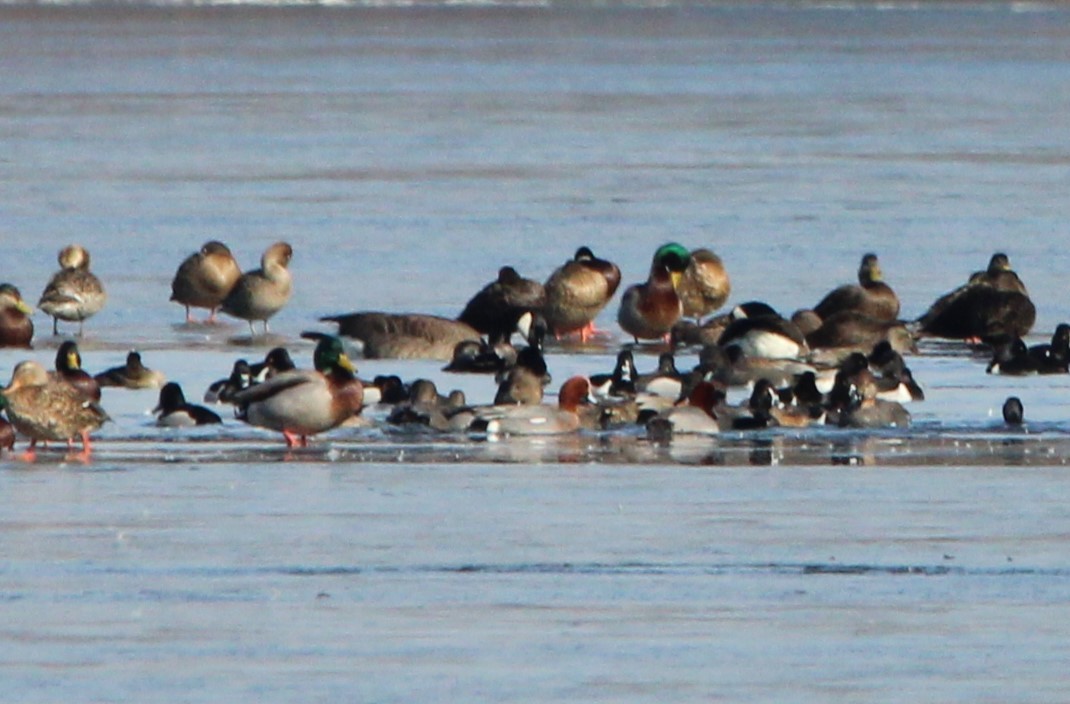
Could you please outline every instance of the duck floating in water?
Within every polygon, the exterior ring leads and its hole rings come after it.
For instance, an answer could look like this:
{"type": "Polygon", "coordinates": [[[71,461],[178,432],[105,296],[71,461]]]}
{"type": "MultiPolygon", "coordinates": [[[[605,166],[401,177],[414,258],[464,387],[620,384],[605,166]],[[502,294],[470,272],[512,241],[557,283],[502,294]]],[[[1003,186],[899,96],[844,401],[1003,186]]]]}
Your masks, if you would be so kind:
{"type": "Polygon", "coordinates": [[[90,257],[88,251],[80,245],[70,245],[59,251],[58,260],[61,270],[54,274],[46,286],[38,303],[38,307],[53,318],[53,334],[58,335],[58,320],[79,322],[78,336],[82,336],[84,321],[101,310],[106,302],[107,296],[99,279],[90,270],[90,257]]]}
{"type": "Polygon", "coordinates": [[[677,293],[677,286],[690,260],[689,251],[677,243],[669,243],[659,248],[654,254],[647,282],[631,286],[624,292],[618,314],[618,322],[623,330],[636,340],[667,340],[670,332],[683,313],[682,303],[677,293]]]}
{"type": "Polygon", "coordinates": [[[24,300],[18,288],[9,283],[2,283],[0,287],[0,347],[30,348],[34,330],[33,323],[31,317],[33,310],[24,300]]]}
{"type": "Polygon", "coordinates": [[[194,323],[190,308],[204,308],[210,311],[206,323],[216,323],[216,313],[241,276],[241,271],[229,248],[221,242],[213,240],[205,243],[198,252],[193,253],[179,265],[172,282],[172,293],[170,300],[185,306],[186,323],[194,323]]]}
{"type": "Polygon", "coordinates": [[[478,412],[470,430],[477,432],[485,432],[489,435],[550,435],[576,432],[582,425],[577,410],[580,405],[595,402],[590,393],[590,381],[586,377],[578,376],[568,379],[559,390],[557,407],[543,404],[482,407],[478,412]]]}
{"type": "Polygon", "coordinates": [[[543,310],[550,332],[557,337],[578,332],[582,342],[586,342],[595,332],[593,321],[609,302],[618,288],[621,280],[621,273],[617,264],[596,257],[590,248],[583,246],[578,249],[572,259],[554,271],[544,284],[546,299],[543,310]]]}
{"type": "Polygon", "coordinates": [[[307,446],[309,437],[333,429],[359,413],[363,406],[363,386],[354,374],[355,368],[345,353],[342,343],[337,337],[305,332],[304,336],[319,339],[314,352],[314,370],[296,369],[280,373],[265,382],[251,386],[235,395],[234,402],[239,408],[238,417],[249,424],[278,431],[283,434],[288,447],[307,446]]]}
{"type": "Polygon", "coordinates": [[[290,299],[293,289],[292,276],[288,267],[294,253],[291,245],[285,242],[278,242],[268,247],[262,256],[260,268],[242,274],[222,303],[221,308],[222,312],[248,322],[251,334],[255,336],[254,321],[262,321],[264,334],[268,333],[268,320],[281,310],[290,299]]]}

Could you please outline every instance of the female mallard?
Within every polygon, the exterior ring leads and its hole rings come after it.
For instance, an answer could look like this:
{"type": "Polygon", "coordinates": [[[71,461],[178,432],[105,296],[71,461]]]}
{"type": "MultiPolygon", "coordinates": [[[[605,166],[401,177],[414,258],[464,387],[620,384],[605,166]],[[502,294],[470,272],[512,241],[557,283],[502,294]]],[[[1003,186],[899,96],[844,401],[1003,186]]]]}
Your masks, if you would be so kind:
{"type": "Polygon", "coordinates": [[[79,337],[82,333],[84,320],[99,312],[105,304],[107,297],[100,280],[89,271],[90,261],[89,252],[79,245],[69,245],[59,252],[58,259],[61,269],[54,275],[46,286],[38,303],[38,307],[54,318],[53,334],[58,335],[58,320],[79,322],[79,337]]]}
{"type": "Polygon", "coordinates": [[[721,258],[706,247],[690,251],[690,259],[678,286],[678,293],[683,305],[683,316],[697,320],[721,308],[727,300],[731,291],[730,280],[721,258]]]}
{"type": "Polygon", "coordinates": [[[863,256],[858,272],[858,285],[847,285],[836,288],[825,296],[813,310],[822,320],[842,311],[853,311],[877,320],[891,321],[898,317],[900,308],[899,300],[893,289],[884,282],[881,268],[876,254],[868,253],[863,256]]]}
{"type": "Polygon", "coordinates": [[[609,261],[595,257],[591,249],[584,246],[578,249],[572,259],[554,271],[545,283],[546,302],[543,311],[551,333],[558,337],[578,331],[582,342],[586,342],[595,331],[593,321],[609,302],[619,286],[622,273],[617,265],[609,261]]]}
{"type": "Polygon", "coordinates": [[[31,318],[32,308],[24,301],[18,288],[10,283],[0,284],[0,347],[13,347],[30,348],[34,330],[31,318]]]}
{"type": "Polygon", "coordinates": [[[340,338],[318,334],[319,340],[314,353],[314,371],[296,369],[280,373],[235,395],[234,402],[239,408],[238,418],[250,424],[283,432],[288,447],[307,446],[308,437],[334,428],[360,412],[363,405],[363,386],[354,374],[355,368],[346,355],[340,338]]]}
{"type": "Polygon", "coordinates": [[[508,340],[517,327],[519,318],[527,312],[534,313],[540,311],[544,306],[546,298],[543,284],[533,280],[524,278],[512,267],[508,266],[500,268],[497,279],[484,287],[467,303],[457,320],[471,326],[480,333],[488,336],[491,345],[508,340]]]}
{"type": "Polygon", "coordinates": [[[82,456],[87,459],[91,452],[89,433],[98,428],[109,418],[99,405],[87,399],[71,385],[50,378],[46,370],[35,361],[24,361],[16,365],[9,385],[0,392],[0,404],[6,408],[8,418],[18,431],[30,438],[30,445],[25,455],[25,459],[34,459],[37,441],[65,441],[70,449],[74,437],[80,437],[82,444],[82,456]]]}
{"type": "Polygon", "coordinates": [[[186,311],[186,323],[194,322],[191,313],[193,307],[209,309],[210,313],[206,322],[215,323],[217,310],[234,287],[241,275],[241,271],[229,248],[223,243],[213,240],[204,244],[199,251],[192,254],[183,261],[177,270],[172,283],[172,294],[170,299],[184,306],[186,311]]]}
{"type": "Polygon", "coordinates": [[[55,370],[53,377],[69,384],[84,394],[86,398],[99,402],[101,398],[100,386],[94,377],[86,372],[82,367],[82,360],[77,344],[73,341],[66,341],[60,346],[55,359],[55,370]]]}
{"type": "Polygon", "coordinates": [[[263,321],[264,333],[268,333],[268,319],[277,313],[290,299],[292,292],[292,277],[288,269],[293,253],[292,247],[286,242],[277,242],[269,247],[262,256],[260,268],[242,274],[221,305],[222,312],[247,321],[250,327],[251,334],[255,336],[254,321],[263,321]]]}
{"type": "Polygon", "coordinates": [[[180,385],[174,382],[169,382],[163,386],[160,392],[159,401],[153,412],[157,417],[156,425],[163,427],[189,427],[202,425],[223,423],[221,417],[212,411],[202,406],[191,404],[187,402],[180,385]]]}
{"type": "Polygon", "coordinates": [[[635,338],[636,342],[640,339],[662,339],[668,336],[673,326],[682,317],[683,307],[676,288],[689,261],[689,252],[678,243],[669,243],[659,248],[654,255],[648,279],[645,283],[631,286],[624,293],[618,313],[618,322],[623,330],[635,338]]]}
{"type": "Polygon", "coordinates": [[[107,369],[103,372],[97,374],[94,378],[101,387],[118,387],[132,389],[161,388],[166,380],[163,373],[145,367],[139,352],[131,350],[128,354],[124,365],[107,369]]]}

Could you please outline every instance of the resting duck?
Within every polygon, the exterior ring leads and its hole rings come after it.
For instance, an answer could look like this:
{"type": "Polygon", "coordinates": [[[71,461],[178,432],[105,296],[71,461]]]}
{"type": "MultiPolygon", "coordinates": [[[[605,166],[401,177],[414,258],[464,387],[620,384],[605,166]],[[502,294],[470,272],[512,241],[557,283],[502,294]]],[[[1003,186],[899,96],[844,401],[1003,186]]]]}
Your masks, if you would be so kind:
{"type": "Polygon", "coordinates": [[[34,330],[33,323],[31,317],[32,309],[24,300],[18,288],[10,283],[0,284],[0,347],[30,348],[34,330]]]}
{"type": "Polygon", "coordinates": [[[81,458],[88,459],[92,449],[89,436],[90,432],[99,428],[109,417],[98,404],[85,398],[81,393],[69,384],[52,379],[41,365],[33,361],[24,361],[15,366],[9,385],[0,392],[0,405],[5,408],[10,421],[20,433],[30,438],[30,445],[23,458],[31,461],[35,456],[35,449],[38,441],[65,441],[70,449],[75,437],[80,437],[82,444],[81,458]]]}
{"type": "Polygon", "coordinates": [[[456,344],[450,363],[443,367],[443,371],[454,373],[499,373],[514,365],[518,352],[511,345],[503,343],[495,345],[491,345],[483,340],[464,340],[456,344]]]}
{"type": "Polygon", "coordinates": [[[545,306],[546,297],[543,285],[537,281],[523,278],[513,267],[507,266],[499,270],[498,278],[481,289],[467,304],[458,317],[458,321],[468,324],[481,334],[487,335],[492,345],[502,341],[507,341],[516,329],[520,318],[523,314],[539,312],[545,306]]]}
{"type": "Polygon", "coordinates": [[[748,358],[782,359],[797,359],[809,353],[809,348],[805,338],[795,323],[782,317],[771,308],[767,311],[755,306],[748,310],[737,307],[733,312],[733,319],[722,332],[717,342],[719,346],[727,348],[733,346],[739,347],[748,358]]]}
{"type": "Polygon", "coordinates": [[[307,446],[309,437],[336,427],[360,412],[363,406],[363,385],[354,377],[355,368],[346,355],[341,340],[334,336],[306,333],[304,337],[314,337],[320,339],[314,351],[314,370],[292,370],[280,373],[235,395],[234,402],[239,407],[238,418],[250,424],[283,432],[288,447],[307,446]]]}
{"type": "Polygon", "coordinates": [[[187,324],[194,322],[191,313],[191,308],[207,308],[210,312],[206,322],[216,323],[216,312],[233,288],[241,276],[241,271],[229,248],[221,242],[213,240],[205,243],[198,252],[192,254],[181,263],[172,281],[172,294],[170,300],[185,306],[187,324]]]}
{"type": "Polygon", "coordinates": [[[259,383],[267,380],[279,373],[297,368],[288,351],[285,347],[276,347],[269,351],[262,362],[250,365],[250,372],[253,383],[259,383]]]}
{"type": "Polygon", "coordinates": [[[913,336],[904,324],[896,320],[885,320],[874,318],[854,310],[842,310],[831,315],[822,321],[820,327],[806,334],[805,338],[808,345],[812,350],[826,349],[841,350],[868,350],[881,341],[888,341],[893,348],[900,352],[916,352],[916,345],[913,336]]]}
{"type": "Polygon", "coordinates": [[[494,401],[495,405],[516,404],[533,404],[542,403],[543,389],[551,380],[542,350],[542,338],[536,334],[531,340],[529,345],[518,352],[515,364],[507,371],[499,375],[499,387],[494,401]]]}
{"type": "Polygon", "coordinates": [[[73,341],[65,341],[58,350],[56,356],[54,377],[69,384],[78,390],[87,398],[97,402],[101,401],[101,393],[100,386],[96,379],[82,368],[82,359],[77,344],[73,341]]]}
{"type": "Polygon", "coordinates": [[[685,403],[672,406],[647,421],[648,437],[658,436],[665,432],[664,423],[668,423],[671,435],[717,435],[721,430],[721,425],[715,412],[715,408],[723,404],[725,399],[724,391],[711,382],[701,382],[695,385],[685,403]]]}
{"type": "Polygon", "coordinates": [[[1067,373],[1070,369],[1070,325],[1063,323],[1057,326],[1052,336],[1050,343],[1031,346],[1028,350],[1028,354],[1038,373],[1047,374],[1067,373]]]}
{"type": "Polygon", "coordinates": [[[77,321],[79,325],[78,336],[82,334],[84,321],[101,310],[105,304],[107,297],[100,280],[89,271],[90,261],[89,252],[79,245],[70,245],[59,251],[58,260],[61,270],[54,274],[46,286],[37,307],[53,317],[53,334],[58,335],[58,320],[77,321]]]}
{"type": "Polygon", "coordinates": [[[562,386],[559,392],[557,406],[550,406],[542,404],[528,405],[496,406],[479,409],[471,429],[477,432],[483,431],[490,435],[546,435],[576,432],[581,426],[577,410],[580,405],[593,402],[590,393],[590,381],[585,377],[577,376],[569,379],[562,386]]]}
{"type": "MultiPolygon", "coordinates": [[[[15,429],[6,419],[0,418],[0,455],[5,449],[11,452],[14,448],[16,437],[15,429]]],[[[0,409],[5,403],[2,396],[0,396],[0,409]]]]}
{"type": "Polygon", "coordinates": [[[222,423],[221,417],[205,407],[188,403],[179,384],[174,382],[169,382],[161,388],[158,405],[152,411],[157,417],[156,425],[163,427],[189,427],[222,423]]]}
{"type": "Polygon", "coordinates": [[[245,359],[239,359],[234,364],[230,376],[213,382],[208,388],[204,396],[204,401],[208,403],[232,403],[234,395],[250,386],[253,382],[251,367],[245,359]]]}
{"type": "Polygon", "coordinates": [[[676,288],[689,262],[689,252],[678,243],[669,243],[661,247],[655,252],[647,281],[630,287],[624,292],[618,314],[618,322],[622,329],[637,341],[641,339],[654,340],[667,339],[674,325],[682,317],[683,307],[676,288]]]}
{"type": "Polygon", "coordinates": [[[167,381],[163,373],[144,366],[140,353],[132,350],[128,354],[124,365],[110,368],[97,374],[94,378],[100,387],[115,387],[131,389],[159,389],[167,381]]]}
{"type": "Polygon", "coordinates": [[[921,333],[942,338],[972,340],[992,340],[1007,337],[1025,337],[1035,322],[1036,310],[1017,274],[1011,269],[1008,257],[1001,252],[992,256],[987,271],[973,273],[968,283],[940,297],[917,322],[921,333]]]}
{"type": "Polygon", "coordinates": [[[688,264],[680,280],[677,292],[683,306],[683,316],[697,321],[722,307],[729,297],[731,290],[730,280],[721,258],[710,250],[705,248],[691,250],[688,264]]]}
{"type": "Polygon", "coordinates": [[[859,428],[904,428],[909,426],[911,421],[910,413],[898,402],[881,400],[877,398],[878,391],[877,382],[868,369],[864,369],[854,376],[853,382],[849,390],[850,402],[847,408],[839,417],[840,427],[859,428]]]}
{"type": "Polygon", "coordinates": [[[623,349],[618,354],[613,372],[609,374],[597,374],[590,377],[593,393],[597,398],[618,397],[634,397],[637,392],[636,383],[636,373],[633,352],[628,349],[623,349]]]}
{"type": "Polygon", "coordinates": [[[673,353],[666,352],[659,355],[658,365],[655,371],[647,374],[640,374],[635,381],[635,386],[637,391],[678,400],[681,394],[684,375],[677,369],[673,353]]]}
{"type": "Polygon", "coordinates": [[[554,271],[544,284],[546,299],[543,311],[551,333],[558,337],[578,331],[582,342],[586,342],[595,332],[593,321],[609,302],[619,286],[622,273],[616,264],[596,257],[589,247],[579,247],[572,259],[554,271]]]}
{"type": "Polygon", "coordinates": [[[242,274],[222,303],[221,308],[222,312],[248,322],[251,334],[255,336],[253,323],[258,320],[263,322],[264,335],[268,333],[268,320],[277,313],[290,299],[293,287],[291,274],[288,267],[293,255],[292,246],[285,242],[278,242],[268,247],[262,256],[260,268],[242,274]]]}
{"type": "Polygon", "coordinates": [[[847,285],[836,288],[825,296],[814,308],[815,313],[823,320],[843,311],[852,311],[880,321],[895,321],[899,315],[900,305],[899,299],[891,287],[884,283],[882,271],[876,254],[868,253],[863,256],[858,272],[859,285],[847,285]]]}

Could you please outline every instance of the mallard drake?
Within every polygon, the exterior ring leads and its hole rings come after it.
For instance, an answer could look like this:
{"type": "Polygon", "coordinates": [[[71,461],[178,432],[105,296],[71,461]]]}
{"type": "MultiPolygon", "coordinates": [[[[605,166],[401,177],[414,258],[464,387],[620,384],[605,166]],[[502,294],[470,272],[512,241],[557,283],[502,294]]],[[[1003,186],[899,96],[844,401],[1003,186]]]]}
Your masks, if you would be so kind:
{"type": "Polygon", "coordinates": [[[223,423],[221,417],[205,407],[188,403],[179,384],[175,382],[169,382],[161,388],[158,405],[152,411],[157,417],[156,425],[163,427],[189,427],[202,425],[223,423]]]}
{"type": "Polygon", "coordinates": [[[823,320],[843,311],[853,311],[877,320],[893,321],[899,316],[900,302],[893,289],[883,281],[883,274],[876,254],[868,253],[863,256],[858,271],[858,285],[847,285],[836,288],[825,296],[814,308],[815,313],[823,320]]]}
{"type": "Polygon", "coordinates": [[[466,305],[457,320],[469,325],[480,333],[488,336],[490,344],[507,341],[515,330],[522,315],[541,311],[546,301],[545,289],[540,282],[524,278],[511,266],[500,268],[497,279],[483,287],[466,305]]]}
{"type": "Polygon", "coordinates": [[[128,354],[124,365],[110,368],[95,375],[94,378],[100,387],[115,387],[131,389],[157,389],[163,386],[166,381],[164,374],[144,366],[140,353],[132,350],[128,354]]]}
{"type": "Polygon", "coordinates": [[[99,279],[89,271],[90,261],[89,252],[79,245],[70,245],[59,251],[58,260],[61,270],[54,274],[46,286],[38,303],[39,308],[54,318],[53,334],[58,335],[58,320],[77,321],[79,325],[78,336],[82,334],[84,321],[101,310],[105,304],[107,296],[99,279]]]}
{"type": "Polygon", "coordinates": [[[261,257],[261,268],[243,273],[221,304],[221,312],[247,321],[250,327],[251,334],[255,336],[254,321],[263,321],[264,333],[268,333],[268,320],[278,312],[290,299],[293,287],[291,274],[288,267],[293,255],[292,246],[285,242],[278,242],[268,247],[261,257]]]}
{"type": "Polygon", "coordinates": [[[710,250],[705,248],[691,250],[689,262],[680,280],[677,291],[683,306],[683,316],[697,321],[722,307],[729,297],[731,290],[730,280],[721,258],[710,250]]]}
{"type": "Polygon", "coordinates": [[[24,300],[18,288],[8,283],[2,283],[0,287],[0,347],[30,348],[34,330],[33,323],[31,317],[32,309],[24,300]]]}
{"type": "Polygon", "coordinates": [[[682,316],[683,308],[676,290],[679,281],[689,262],[689,252],[678,243],[669,243],[659,248],[654,255],[647,281],[628,288],[623,295],[618,313],[618,322],[622,329],[636,340],[645,339],[666,339],[675,324],[682,316]]]}
{"type": "Polygon", "coordinates": [[[241,276],[241,271],[229,248],[221,242],[213,240],[205,243],[198,252],[193,253],[180,264],[172,281],[172,294],[170,300],[185,306],[187,324],[194,322],[191,313],[191,308],[207,308],[210,312],[206,322],[213,324],[216,320],[216,312],[241,276]]]}
{"type": "Polygon", "coordinates": [[[86,398],[99,402],[101,398],[100,386],[96,380],[82,368],[82,359],[77,345],[74,341],[68,340],[61,345],[56,354],[54,377],[66,382],[84,394],[86,398]]]}
{"type": "Polygon", "coordinates": [[[480,408],[471,429],[478,431],[482,430],[491,435],[542,435],[570,433],[580,429],[580,420],[576,410],[582,404],[593,402],[590,393],[590,382],[586,377],[578,376],[568,379],[559,390],[557,407],[543,404],[498,406],[480,408]]]}
{"type": "Polygon", "coordinates": [[[354,374],[355,368],[346,354],[341,340],[334,336],[306,333],[305,337],[314,337],[319,339],[314,352],[314,370],[292,370],[280,373],[235,395],[234,401],[239,408],[238,417],[249,424],[283,432],[288,447],[307,446],[309,437],[336,427],[360,412],[363,406],[363,386],[354,374]]]}
{"type": "Polygon", "coordinates": [[[65,441],[69,449],[75,437],[80,437],[82,444],[82,457],[87,459],[91,452],[90,432],[97,429],[109,418],[98,404],[84,397],[78,390],[66,383],[51,379],[44,367],[33,361],[24,361],[15,366],[9,385],[0,392],[0,405],[6,408],[8,418],[20,433],[31,439],[25,458],[33,459],[37,441],[65,441]]]}
{"type": "Polygon", "coordinates": [[[609,302],[618,288],[621,280],[621,273],[617,264],[596,257],[590,248],[583,246],[578,249],[572,259],[554,271],[544,284],[546,300],[543,312],[551,333],[558,337],[578,331],[582,342],[586,342],[595,331],[593,321],[609,302]]]}

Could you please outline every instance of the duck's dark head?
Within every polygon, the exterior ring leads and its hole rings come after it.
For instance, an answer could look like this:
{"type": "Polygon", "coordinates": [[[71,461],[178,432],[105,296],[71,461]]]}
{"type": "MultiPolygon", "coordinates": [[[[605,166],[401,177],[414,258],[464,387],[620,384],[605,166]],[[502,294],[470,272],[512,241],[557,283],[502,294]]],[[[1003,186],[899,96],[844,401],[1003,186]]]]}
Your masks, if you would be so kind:
{"type": "Polygon", "coordinates": [[[76,342],[68,340],[63,343],[58,350],[55,361],[56,369],[60,371],[73,371],[81,369],[82,361],[76,342]]]}

